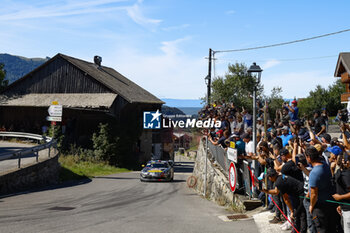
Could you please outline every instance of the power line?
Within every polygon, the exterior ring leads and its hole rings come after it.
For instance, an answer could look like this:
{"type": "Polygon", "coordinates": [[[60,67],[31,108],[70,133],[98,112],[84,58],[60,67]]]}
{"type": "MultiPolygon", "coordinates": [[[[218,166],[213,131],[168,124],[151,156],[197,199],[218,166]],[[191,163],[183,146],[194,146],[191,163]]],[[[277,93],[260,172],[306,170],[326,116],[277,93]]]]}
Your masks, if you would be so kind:
{"type": "Polygon", "coordinates": [[[342,33],[350,31],[350,29],[347,29],[339,31],[330,33],[329,33],[308,38],[301,39],[292,41],[279,43],[275,44],[268,45],[255,47],[245,48],[240,49],[224,50],[212,51],[215,53],[233,52],[237,52],[244,51],[261,49],[266,48],[281,46],[290,44],[302,42],[306,41],[320,38],[325,37],[331,36],[333,35],[342,33]]]}
{"type": "MultiPolygon", "coordinates": [[[[326,56],[313,57],[303,58],[294,58],[278,59],[274,59],[272,60],[283,61],[296,61],[313,60],[320,59],[331,58],[338,57],[338,55],[330,55],[326,56]]],[[[238,59],[230,58],[217,58],[214,60],[227,61],[234,61],[238,59]]],[[[266,62],[273,59],[267,59],[263,60],[254,60],[255,63],[256,62],[266,62]]],[[[253,60],[240,60],[243,62],[252,62],[253,60]]]]}

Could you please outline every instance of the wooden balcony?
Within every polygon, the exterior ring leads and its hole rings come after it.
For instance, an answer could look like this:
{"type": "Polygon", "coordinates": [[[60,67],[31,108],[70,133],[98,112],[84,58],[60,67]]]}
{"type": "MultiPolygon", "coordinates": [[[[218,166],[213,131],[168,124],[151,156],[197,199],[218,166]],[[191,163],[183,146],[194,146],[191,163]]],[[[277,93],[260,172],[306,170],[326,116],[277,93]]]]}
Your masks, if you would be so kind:
{"type": "Polygon", "coordinates": [[[341,82],[344,83],[350,83],[350,77],[349,73],[346,72],[342,74],[341,77],[341,82]]]}
{"type": "Polygon", "coordinates": [[[350,93],[345,93],[341,95],[341,103],[347,103],[348,102],[350,97],[350,93]]]}

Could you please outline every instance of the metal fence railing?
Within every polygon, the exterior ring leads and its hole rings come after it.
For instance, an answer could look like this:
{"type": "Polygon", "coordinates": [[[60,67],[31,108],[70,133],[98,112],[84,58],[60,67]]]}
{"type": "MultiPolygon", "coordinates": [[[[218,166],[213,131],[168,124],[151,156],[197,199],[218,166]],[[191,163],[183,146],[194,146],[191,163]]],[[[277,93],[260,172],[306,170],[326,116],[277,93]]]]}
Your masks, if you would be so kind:
{"type": "Polygon", "coordinates": [[[21,160],[25,157],[35,157],[35,161],[39,163],[39,154],[43,155],[46,149],[47,151],[47,157],[50,158],[52,154],[56,155],[57,153],[57,141],[50,137],[46,137],[41,135],[19,132],[0,132],[0,136],[3,140],[11,138],[17,138],[35,140],[39,142],[43,142],[45,143],[41,144],[35,146],[22,149],[4,153],[0,154],[0,161],[3,161],[13,159],[18,159],[17,167],[21,169],[21,160]]]}
{"type": "MultiPolygon", "coordinates": [[[[251,197],[252,195],[251,187],[252,185],[251,176],[249,168],[250,164],[245,160],[241,160],[237,163],[235,163],[237,171],[237,178],[236,176],[238,188],[240,189],[244,188],[244,192],[247,196],[251,197]]],[[[227,152],[220,146],[216,146],[214,145],[210,142],[208,142],[208,148],[209,152],[213,158],[220,166],[227,176],[228,176],[230,163],[231,162],[228,158],[227,152]]]]}
{"type": "Polygon", "coordinates": [[[248,167],[250,166],[248,162],[245,160],[244,159],[239,169],[243,179],[242,178],[242,183],[244,186],[245,194],[249,196],[250,197],[252,196],[252,192],[251,185],[252,185],[251,180],[251,176],[250,171],[248,167]]]}
{"type": "Polygon", "coordinates": [[[227,153],[225,151],[222,147],[213,145],[209,140],[208,144],[208,148],[211,154],[215,160],[221,167],[225,172],[226,175],[228,175],[228,173],[230,162],[227,157],[227,153]]]}

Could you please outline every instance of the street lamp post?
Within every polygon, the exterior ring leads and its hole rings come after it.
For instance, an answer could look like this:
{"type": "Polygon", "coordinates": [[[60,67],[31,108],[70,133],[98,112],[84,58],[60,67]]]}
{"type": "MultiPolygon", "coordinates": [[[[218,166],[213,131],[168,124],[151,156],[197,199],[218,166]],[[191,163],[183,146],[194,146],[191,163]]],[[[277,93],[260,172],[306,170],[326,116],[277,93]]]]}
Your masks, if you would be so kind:
{"type": "MultiPolygon", "coordinates": [[[[263,70],[261,69],[259,65],[258,65],[254,62],[247,71],[249,75],[255,78],[255,80],[253,92],[253,135],[254,153],[256,154],[257,139],[256,120],[256,97],[257,87],[260,82],[261,78],[261,74],[263,70]]],[[[253,164],[254,172],[257,171],[257,167],[258,163],[254,160],[253,159],[253,164]]]]}

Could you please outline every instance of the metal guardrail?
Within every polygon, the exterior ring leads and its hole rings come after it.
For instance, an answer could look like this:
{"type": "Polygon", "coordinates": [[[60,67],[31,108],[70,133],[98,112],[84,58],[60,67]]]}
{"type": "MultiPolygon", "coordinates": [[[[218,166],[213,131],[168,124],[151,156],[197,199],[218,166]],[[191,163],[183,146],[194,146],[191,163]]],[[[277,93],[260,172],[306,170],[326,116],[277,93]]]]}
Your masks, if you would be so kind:
{"type": "Polygon", "coordinates": [[[217,146],[213,145],[209,140],[208,145],[208,147],[211,154],[217,162],[225,172],[225,173],[227,176],[229,171],[230,162],[228,159],[227,154],[224,149],[221,146],[217,146]]]}
{"type": "Polygon", "coordinates": [[[4,161],[5,160],[18,158],[18,168],[21,168],[21,160],[24,156],[32,154],[35,154],[36,158],[36,162],[39,162],[39,152],[43,150],[48,149],[48,158],[50,158],[51,151],[51,147],[52,148],[57,151],[57,141],[53,138],[40,135],[20,132],[0,132],[0,137],[5,138],[21,138],[32,139],[40,141],[45,141],[45,143],[32,147],[12,152],[4,153],[0,155],[0,161],[4,161]]]}

